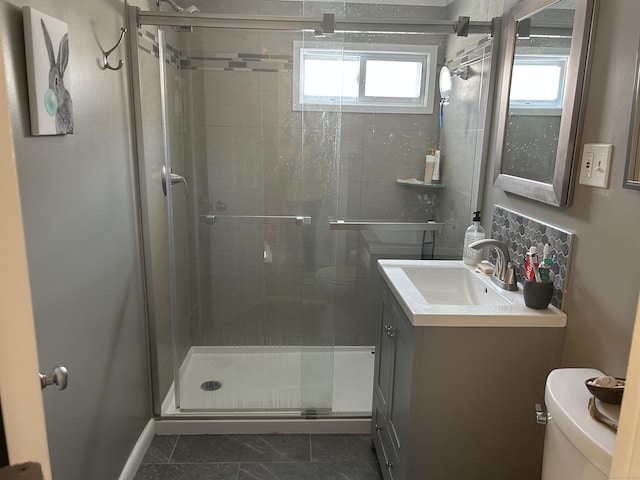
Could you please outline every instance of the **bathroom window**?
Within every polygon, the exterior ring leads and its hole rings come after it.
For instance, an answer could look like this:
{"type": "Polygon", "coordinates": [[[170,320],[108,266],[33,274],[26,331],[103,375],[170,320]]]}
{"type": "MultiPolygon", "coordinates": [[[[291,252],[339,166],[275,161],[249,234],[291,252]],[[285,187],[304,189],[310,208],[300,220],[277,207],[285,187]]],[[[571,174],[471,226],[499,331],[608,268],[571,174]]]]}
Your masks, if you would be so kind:
{"type": "Polygon", "coordinates": [[[294,42],[294,71],[293,110],[327,110],[333,107],[348,112],[409,113],[432,114],[433,110],[435,75],[434,67],[437,50],[436,46],[392,45],[375,45],[345,44],[343,48],[318,45],[309,46],[300,42],[294,42]]]}
{"type": "Polygon", "coordinates": [[[566,76],[568,56],[564,55],[523,55],[515,54],[509,102],[511,113],[527,115],[560,115],[564,98],[564,91],[566,76]]]}

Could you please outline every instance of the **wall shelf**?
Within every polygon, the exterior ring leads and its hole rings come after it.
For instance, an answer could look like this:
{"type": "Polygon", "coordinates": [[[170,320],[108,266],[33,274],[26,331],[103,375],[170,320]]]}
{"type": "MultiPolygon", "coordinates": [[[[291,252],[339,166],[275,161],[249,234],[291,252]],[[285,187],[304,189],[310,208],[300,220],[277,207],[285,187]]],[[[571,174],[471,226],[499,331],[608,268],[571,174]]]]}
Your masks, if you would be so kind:
{"type": "Polygon", "coordinates": [[[397,179],[397,183],[404,186],[417,187],[427,188],[434,189],[443,189],[445,188],[444,184],[438,183],[426,183],[413,178],[411,179],[397,179]]]}

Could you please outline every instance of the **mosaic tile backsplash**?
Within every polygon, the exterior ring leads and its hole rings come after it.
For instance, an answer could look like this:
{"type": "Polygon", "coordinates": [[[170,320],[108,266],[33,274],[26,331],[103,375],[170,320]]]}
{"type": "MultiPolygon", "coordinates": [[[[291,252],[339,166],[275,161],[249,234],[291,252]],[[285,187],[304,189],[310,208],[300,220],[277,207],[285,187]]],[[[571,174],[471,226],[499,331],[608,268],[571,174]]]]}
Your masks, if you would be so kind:
{"type": "MultiPolygon", "coordinates": [[[[554,269],[556,274],[554,280],[554,292],[551,303],[561,309],[566,295],[566,283],[569,270],[574,234],[497,205],[495,205],[491,225],[491,237],[506,243],[513,261],[523,265],[525,256],[531,246],[536,246],[541,255],[544,243],[549,243],[551,247],[551,254],[557,256],[557,263],[554,269]]],[[[523,279],[523,271],[520,267],[519,281],[523,279]]]]}

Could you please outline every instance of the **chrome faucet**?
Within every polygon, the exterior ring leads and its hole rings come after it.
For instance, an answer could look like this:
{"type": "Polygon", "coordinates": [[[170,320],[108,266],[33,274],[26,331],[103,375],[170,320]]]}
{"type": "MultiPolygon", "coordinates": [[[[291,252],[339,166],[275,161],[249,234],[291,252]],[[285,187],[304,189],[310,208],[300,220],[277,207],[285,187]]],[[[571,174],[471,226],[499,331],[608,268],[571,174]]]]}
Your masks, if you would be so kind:
{"type": "Polygon", "coordinates": [[[496,263],[492,277],[492,281],[500,287],[506,290],[513,291],[517,290],[516,269],[516,264],[510,260],[510,255],[506,244],[500,241],[493,239],[483,239],[469,244],[469,248],[478,250],[486,246],[493,247],[497,254],[497,258],[496,263]]]}

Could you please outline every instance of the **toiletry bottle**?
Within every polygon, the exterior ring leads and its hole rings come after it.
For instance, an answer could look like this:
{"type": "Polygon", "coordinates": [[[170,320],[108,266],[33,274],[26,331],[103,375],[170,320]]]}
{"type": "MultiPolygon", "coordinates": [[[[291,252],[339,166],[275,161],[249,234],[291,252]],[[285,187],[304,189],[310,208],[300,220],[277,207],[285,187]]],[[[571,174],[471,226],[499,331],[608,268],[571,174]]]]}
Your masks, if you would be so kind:
{"type": "Polygon", "coordinates": [[[432,150],[430,155],[427,155],[425,161],[425,166],[424,183],[428,184],[432,184],[432,178],[435,166],[435,159],[434,150],[432,150]]]}
{"type": "Polygon", "coordinates": [[[482,260],[482,253],[481,249],[478,250],[469,248],[469,245],[474,242],[485,238],[485,233],[483,228],[480,223],[481,218],[480,215],[480,211],[474,212],[472,225],[468,227],[465,233],[463,251],[463,263],[470,265],[475,265],[482,260]]]}
{"type": "Polygon", "coordinates": [[[435,151],[435,156],[434,154],[435,159],[434,168],[432,178],[433,183],[440,183],[440,169],[441,153],[439,149],[435,151]]]}
{"type": "Polygon", "coordinates": [[[536,282],[535,268],[538,268],[539,262],[537,251],[537,247],[531,246],[525,257],[524,267],[525,275],[526,279],[532,282],[536,282]]]}
{"type": "Polygon", "coordinates": [[[542,263],[539,267],[539,272],[542,283],[548,283],[552,282],[555,275],[554,271],[552,270],[553,266],[553,260],[550,258],[544,258],[542,263]]]}
{"type": "Polygon", "coordinates": [[[542,261],[539,267],[539,272],[542,283],[548,283],[553,282],[554,273],[552,269],[554,262],[550,255],[550,244],[546,243],[543,249],[543,256],[542,261]]]}

